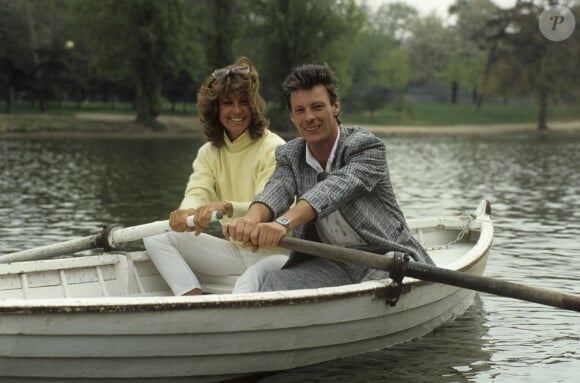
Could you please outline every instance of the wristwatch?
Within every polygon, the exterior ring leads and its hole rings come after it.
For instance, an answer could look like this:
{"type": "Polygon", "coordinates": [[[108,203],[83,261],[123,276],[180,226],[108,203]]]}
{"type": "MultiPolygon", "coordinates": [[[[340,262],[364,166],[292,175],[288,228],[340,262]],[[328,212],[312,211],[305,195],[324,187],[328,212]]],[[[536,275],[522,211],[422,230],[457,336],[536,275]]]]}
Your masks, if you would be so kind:
{"type": "Polygon", "coordinates": [[[287,230],[289,230],[290,222],[291,221],[287,218],[283,216],[280,216],[274,221],[282,225],[287,230]]]}

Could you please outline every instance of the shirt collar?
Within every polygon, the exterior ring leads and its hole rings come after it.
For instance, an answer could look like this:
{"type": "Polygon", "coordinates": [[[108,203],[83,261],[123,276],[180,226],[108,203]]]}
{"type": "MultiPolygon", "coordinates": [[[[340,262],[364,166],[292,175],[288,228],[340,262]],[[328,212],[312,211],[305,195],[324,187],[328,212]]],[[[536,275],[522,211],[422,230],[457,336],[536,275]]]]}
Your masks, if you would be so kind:
{"type": "Polygon", "coordinates": [[[307,144],[306,147],[306,163],[311,167],[318,172],[327,171],[325,172],[330,173],[331,165],[334,159],[338,142],[340,137],[340,129],[338,129],[338,133],[335,141],[326,164],[326,169],[323,169],[319,162],[318,162],[309,149],[307,144]]]}

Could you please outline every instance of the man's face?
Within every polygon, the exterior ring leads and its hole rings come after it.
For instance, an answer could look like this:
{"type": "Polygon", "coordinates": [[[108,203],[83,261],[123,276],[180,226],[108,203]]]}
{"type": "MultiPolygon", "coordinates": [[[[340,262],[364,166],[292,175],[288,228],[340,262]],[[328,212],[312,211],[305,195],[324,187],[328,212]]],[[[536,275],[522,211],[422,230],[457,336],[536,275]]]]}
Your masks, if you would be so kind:
{"type": "Polygon", "coordinates": [[[340,109],[339,101],[331,105],[327,89],[322,85],[317,85],[310,89],[293,91],[290,96],[291,108],[290,118],[298,130],[301,136],[311,145],[326,143],[333,143],[338,133],[338,123],[336,119],[340,109]]]}

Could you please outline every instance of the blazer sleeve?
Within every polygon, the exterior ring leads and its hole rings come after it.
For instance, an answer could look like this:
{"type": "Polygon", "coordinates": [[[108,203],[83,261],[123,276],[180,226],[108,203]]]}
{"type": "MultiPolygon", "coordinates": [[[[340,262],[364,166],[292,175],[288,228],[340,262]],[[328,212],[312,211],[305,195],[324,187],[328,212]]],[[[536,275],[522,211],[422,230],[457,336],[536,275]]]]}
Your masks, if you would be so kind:
{"type": "Polygon", "coordinates": [[[292,153],[297,152],[289,144],[285,144],[276,148],[275,154],[276,162],[276,166],[273,175],[266,184],[263,191],[255,197],[253,203],[258,202],[263,203],[271,209],[274,218],[275,218],[287,211],[294,202],[297,191],[297,175],[292,168],[293,160],[292,153]]]}

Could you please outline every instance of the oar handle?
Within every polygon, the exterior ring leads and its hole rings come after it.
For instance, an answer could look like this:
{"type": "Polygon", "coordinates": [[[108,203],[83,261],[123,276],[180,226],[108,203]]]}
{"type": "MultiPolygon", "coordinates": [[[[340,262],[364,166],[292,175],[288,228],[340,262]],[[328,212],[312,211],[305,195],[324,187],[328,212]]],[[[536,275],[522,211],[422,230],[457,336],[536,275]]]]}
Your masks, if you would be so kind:
{"type": "MultiPolygon", "coordinates": [[[[107,236],[107,241],[109,248],[114,249],[125,243],[140,240],[144,238],[172,231],[171,227],[168,220],[157,221],[147,224],[139,225],[127,228],[113,227],[109,234],[107,236]]],[[[219,220],[223,217],[223,212],[219,211],[214,211],[211,216],[210,221],[215,222],[219,220]]],[[[194,216],[193,215],[186,217],[186,225],[191,228],[195,227],[194,222],[194,216]]]]}
{"type": "MultiPolygon", "coordinates": [[[[168,220],[165,220],[131,227],[123,228],[117,225],[110,225],[97,234],[78,239],[71,240],[59,243],[48,245],[4,255],[0,255],[0,264],[5,263],[26,261],[50,258],[96,248],[102,248],[106,250],[110,250],[118,248],[123,244],[128,242],[140,240],[147,237],[164,233],[172,230],[168,220]]],[[[223,217],[223,213],[219,211],[212,213],[211,221],[217,221],[223,217]]],[[[186,220],[193,222],[193,217],[189,216],[186,220]]]]}
{"type": "MultiPolygon", "coordinates": [[[[210,219],[210,222],[215,222],[223,218],[224,213],[222,211],[218,210],[213,212],[210,219]]],[[[191,228],[195,227],[194,221],[195,215],[191,215],[186,218],[186,226],[187,226],[191,228]]]]}

